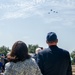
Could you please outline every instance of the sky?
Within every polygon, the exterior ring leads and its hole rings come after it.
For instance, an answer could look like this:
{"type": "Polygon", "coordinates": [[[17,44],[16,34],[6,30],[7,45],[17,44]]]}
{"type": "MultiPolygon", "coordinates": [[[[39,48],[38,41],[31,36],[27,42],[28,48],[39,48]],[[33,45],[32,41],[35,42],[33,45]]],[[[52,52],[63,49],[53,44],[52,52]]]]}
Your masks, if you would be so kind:
{"type": "Polygon", "coordinates": [[[11,49],[13,44],[15,44],[13,43],[19,40],[24,41],[27,45],[30,44],[34,44],[32,45],[39,44],[37,45],[41,46],[45,48],[48,47],[46,43],[46,37],[48,32],[55,32],[57,34],[58,40],[58,47],[65,49],[70,52],[73,52],[71,51],[75,50],[75,0],[61,0],[63,1],[59,0],[0,0],[0,46],[4,46],[3,45],[10,48],[11,49]]]}

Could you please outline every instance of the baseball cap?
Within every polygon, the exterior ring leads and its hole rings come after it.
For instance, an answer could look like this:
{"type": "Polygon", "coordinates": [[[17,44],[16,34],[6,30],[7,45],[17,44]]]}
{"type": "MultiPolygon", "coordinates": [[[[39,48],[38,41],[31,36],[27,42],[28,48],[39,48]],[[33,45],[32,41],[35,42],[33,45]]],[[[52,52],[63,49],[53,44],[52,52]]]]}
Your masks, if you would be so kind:
{"type": "Polygon", "coordinates": [[[49,42],[57,40],[57,36],[56,33],[52,32],[50,32],[47,34],[46,41],[48,41],[49,42]]]}

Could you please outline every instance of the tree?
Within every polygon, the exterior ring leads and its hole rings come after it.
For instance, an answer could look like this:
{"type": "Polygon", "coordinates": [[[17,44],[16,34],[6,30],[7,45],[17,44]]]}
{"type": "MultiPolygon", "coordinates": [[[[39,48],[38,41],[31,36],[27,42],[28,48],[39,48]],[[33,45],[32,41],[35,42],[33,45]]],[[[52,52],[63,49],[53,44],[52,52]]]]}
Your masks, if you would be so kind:
{"type": "Polygon", "coordinates": [[[1,47],[0,48],[0,54],[2,54],[6,55],[8,52],[9,51],[11,50],[7,47],[3,46],[1,47]]]}
{"type": "Polygon", "coordinates": [[[38,45],[34,45],[30,44],[29,43],[28,48],[29,53],[35,53],[36,48],[40,47],[38,45]]]}
{"type": "Polygon", "coordinates": [[[72,65],[75,65],[75,49],[71,54],[72,61],[72,65]]]}

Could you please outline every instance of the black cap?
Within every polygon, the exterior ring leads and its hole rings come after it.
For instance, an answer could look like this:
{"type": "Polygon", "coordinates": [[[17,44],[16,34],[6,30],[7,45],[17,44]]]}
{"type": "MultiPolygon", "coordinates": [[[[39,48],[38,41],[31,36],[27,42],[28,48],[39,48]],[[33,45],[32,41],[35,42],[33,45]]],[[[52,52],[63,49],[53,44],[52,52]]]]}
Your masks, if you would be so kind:
{"type": "Polygon", "coordinates": [[[47,42],[56,41],[57,40],[57,36],[56,33],[52,32],[49,32],[47,35],[46,40],[47,42]]]}

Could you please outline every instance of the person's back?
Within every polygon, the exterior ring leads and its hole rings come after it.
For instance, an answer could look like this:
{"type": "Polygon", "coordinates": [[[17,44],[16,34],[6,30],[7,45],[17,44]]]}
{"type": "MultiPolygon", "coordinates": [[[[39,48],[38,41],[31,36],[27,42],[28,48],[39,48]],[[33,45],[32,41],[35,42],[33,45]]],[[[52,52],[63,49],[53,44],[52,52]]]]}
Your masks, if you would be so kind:
{"type": "Polygon", "coordinates": [[[40,60],[36,60],[38,61],[39,68],[40,66],[41,71],[43,74],[44,75],[71,75],[71,65],[70,67],[71,63],[69,55],[70,54],[66,51],[61,49],[56,46],[52,46],[48,48],[40,52],[39,51],[38,57],[40,57],[40,60]],[[41,62],[40,63],[40,61],[41,61],[41,62]],[[70,74],[67,74],[68,73],[70,74]]]}
{"type": "Polygon", "coordinates": [[[71,64],[70,56],[68,51],[62,49],[57,47],[57,38],[55,34],[56,33],[52,33],[48,34],[51,35],[47,37],[47,41],[49,48],[46,49],[38,53],[38,55],[37,62],[40,68],[43,75],[72,75],[71,64]]]}
{"type": "Polygon", "coordinates": [[[30,54],[29,56],[27,45],[23,42],[21,41],[17,41],[17,43],[16,41],[12,47],[12,49],[9,55],[7,56],[8,62],[5,66],[5,68],[4,75],[42,75],[40,70],[35,60],[31,58],[30,54]]]}
{"type": "Polygon", "coordinates": [[[26,61],[14,63],[12,62],[7,63],[6,66],[5,70],[4,75],[42,75],[34,59],[31,58],[29,59],[24,60],[26,61]],[[9,71],[9,72],[8,73],[8,71],[9,71]]]}

